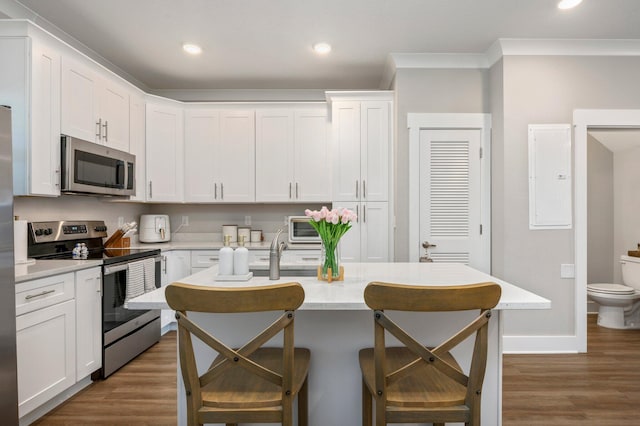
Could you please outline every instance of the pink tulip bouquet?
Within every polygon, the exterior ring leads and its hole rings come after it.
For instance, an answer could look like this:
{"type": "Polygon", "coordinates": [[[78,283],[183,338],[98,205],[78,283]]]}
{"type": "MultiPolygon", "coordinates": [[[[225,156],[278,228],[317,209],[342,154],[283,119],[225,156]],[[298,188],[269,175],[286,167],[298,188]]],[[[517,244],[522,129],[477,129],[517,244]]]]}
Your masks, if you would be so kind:
{"type": "Polygon", "coordinates": [[[330,268],[333,277],[338,277],[339,273],[339,268],[338,259],[336,251],[340,238],[352,227],[352,222],[357,219],[357,215],[352,211],[348,209],[335,209],[329,210],[325,205],[319,211],[305,210],[305,215],[310,218],[310,223],[318,233],[322,241],[324,252],[324,257],[322,265],[322,274],[325,279],[330,268]]]}

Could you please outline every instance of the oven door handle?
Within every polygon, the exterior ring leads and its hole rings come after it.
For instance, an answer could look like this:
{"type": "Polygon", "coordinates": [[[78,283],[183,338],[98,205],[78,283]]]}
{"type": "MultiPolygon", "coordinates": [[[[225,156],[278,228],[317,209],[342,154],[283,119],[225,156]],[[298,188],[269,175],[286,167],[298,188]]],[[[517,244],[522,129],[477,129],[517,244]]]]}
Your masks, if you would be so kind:
{"type": "Polygon", "coordinates": [[[128,269],[128,265],[126,263],[124,264],[113,266],[105,266],[104,271],[104,275],[110,275],[118,272],[125,271],[128,269]]]}
{"type": "MultiPolygon", "coordinates": [[[[122,263],[124,264],[120,264],[112,266],[105,266],[104,269],[104,274],[105,276],[113,274],[118,272],[125,271],[128,269],[128,263],[122,263]]],[[[157,256],[153,258],[156,263],[161,261],[162,257],[163,256],[157,256]]]]}

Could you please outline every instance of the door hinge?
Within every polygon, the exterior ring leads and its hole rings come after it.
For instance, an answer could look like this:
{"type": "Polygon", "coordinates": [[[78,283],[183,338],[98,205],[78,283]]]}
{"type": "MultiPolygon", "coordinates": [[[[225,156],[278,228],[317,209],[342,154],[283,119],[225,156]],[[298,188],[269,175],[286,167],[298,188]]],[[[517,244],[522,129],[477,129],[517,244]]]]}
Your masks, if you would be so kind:
{"type": "Polygon", "coordinates": [[[483,226],[484,225],[480,224],[480,235],[484,234],[483,233],[483,226]]]}

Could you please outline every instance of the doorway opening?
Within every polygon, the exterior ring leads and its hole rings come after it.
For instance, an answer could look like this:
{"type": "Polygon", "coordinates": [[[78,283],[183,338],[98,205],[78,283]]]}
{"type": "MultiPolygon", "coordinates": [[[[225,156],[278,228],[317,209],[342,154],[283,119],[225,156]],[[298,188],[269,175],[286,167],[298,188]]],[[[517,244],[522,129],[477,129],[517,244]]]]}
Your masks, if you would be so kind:
{"type": "MultiPolygon", "coordinates": [[[[591,274],[592,280],[596,276],[593,269],[598,268],[602,274],[602,278],[612,276],[615,283],[616,275],[613,259],[623,253],[614,253],[623,250],[622,245],[630,246],[624,252],[635,247],[620,236],[616,242],[616,226],[614,217],[616,210],[622,211],[627,209],[615,209],[616,195],[614,187],[616,183],[614,168],[616,156],[620,166],[625,164],[624,155],[611,154],[611,163],[608,167],[612,169],[613,176],[589,183],[589,162],[590,156],[593,164],[591,171],[595,172],[598,164],[608,164],[606,151],[610,150],[594,144],[593,139],[609,141],[614,150],[623,150],[621,139],[632,139],[634,134],[640,133],[640,110],[574,110],[575,142],[574,160],[575,168],[575,298],[575,316],[577,347],[578,352],[587,352],[586,320],[587,310],[587,300],[586,287],[589,280],[590,257],[593,258],[598,253],[596,247],[590,247],[589,237],[597,238],[607,231],[615,236],[610,242],[603,242],[603,246],[610,246],[611,254],[607,255],[609,262],[605,260],[600,267],[594,263],[591,274]],[[611,188],[613,210],[603,209],[600,203],[595,203],[596,194],[591,194],[590,190],[605,194],[601,186],[611,188]],[[607,221],[609,216],[612,223],[599,234],[594,230],[591,236],[589,221],[607,221]],[[605,155],[596,156],[598,152],[605,155]],[[588,155],[591,147],[591,156],[588,155]]],[[[618,183],[624,182],[624,177],[618,177],[618,183]]],[[[628,182],[631,184],[637,186],[636,182],[628,182]]],[[[624,171],[621,166],[619,172],[624,171]]]]}

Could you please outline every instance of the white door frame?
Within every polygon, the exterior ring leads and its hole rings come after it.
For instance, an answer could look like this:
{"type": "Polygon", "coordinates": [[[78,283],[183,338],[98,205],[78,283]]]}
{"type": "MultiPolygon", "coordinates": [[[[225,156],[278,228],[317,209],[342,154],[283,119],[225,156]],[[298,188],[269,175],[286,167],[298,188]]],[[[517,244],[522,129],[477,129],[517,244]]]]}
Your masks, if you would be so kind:
{"type": "Polygon", "coordinates": [[[426,129],[481,129],[481,147],[483,154],[481,165],[481,177],[482,181],[481,194],[481,222],[483,226],[483,232],[482,245],[487,254],[488,263],[486,272],[490,274],[491,256],[491,215],[491,178],[490,157],[491,115],[480,113],[409,113],[407,119],[409,133],[409,260],[415,262],[419,260],[420,255],[419,215],[420,215],[419,170],[420,165],[419,158],[420,131],[426,129]]]}
{"type": "Polygon", "coordinates": [[[574,239],[575,249],[575,321],[578,352],[587,352],[587,328],[586,324],[587,306],[587,232],[588,228],[587,219],[587,132],[589,128],[640,128],[640,110],[614,110],[578,109],[573,112],[575,147],[574,155],[575,175],[575,192],[574,196],[575,204],[575,235],[574,239]]]}

